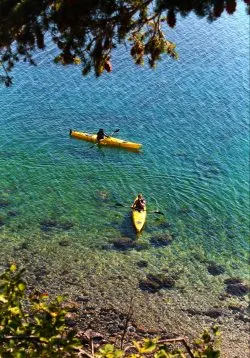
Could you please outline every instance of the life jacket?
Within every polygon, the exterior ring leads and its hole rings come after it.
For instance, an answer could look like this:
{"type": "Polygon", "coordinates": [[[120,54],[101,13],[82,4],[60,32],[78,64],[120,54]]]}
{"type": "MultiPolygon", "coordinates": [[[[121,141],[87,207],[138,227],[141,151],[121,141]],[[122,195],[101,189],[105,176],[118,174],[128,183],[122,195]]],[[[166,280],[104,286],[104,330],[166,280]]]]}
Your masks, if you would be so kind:
{"type": "Polygon", "coordinates": [[[99,130],[97,134],[97,140],[100,140],[105,138],[105,134],[103,130],[99,130]]]}
{"type": "Polygon", "coordinates": [[[143,199],[137,199],[136,204],[136,208],[139,209],[144,209],[145,207],[145,200],[143,199]]]}

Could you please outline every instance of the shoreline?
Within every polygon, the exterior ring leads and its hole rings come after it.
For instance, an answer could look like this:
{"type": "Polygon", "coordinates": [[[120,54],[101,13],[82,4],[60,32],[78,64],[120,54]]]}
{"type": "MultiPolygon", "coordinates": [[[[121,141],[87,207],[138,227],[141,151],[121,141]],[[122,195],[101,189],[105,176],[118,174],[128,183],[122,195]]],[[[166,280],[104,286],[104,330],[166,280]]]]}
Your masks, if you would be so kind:
{"type": "MultiPolygon", "coordinates": [[[[106,259],[99,260],[100,251],[89,248],[82,252],[72,245],[53,248],[53,244],[45,243],[38,253],[35,246],[30,250],[26,248],[14,250],[14,245],[1,264],[5,265],[7,261],[15,260],[19,267],[26,267],[25,277],[31,291],[35,289],[48,292],[50,296],[63,295],[72,306],[71,314],[67,323],[81,331],[91,329],[95,332],[99,332],[106,340],[117,341],[124,328],[124,318],[127,314],[132,299],[134,313],[130,323],[131,329],[130,337],[138,339],[152,335],[164,338],[187,336],[190,342],[200,336],[204,330],[214,324],[218,325],[222,333],[222,347],[223,357],[230,358],[239,357],[243,358],[248,357],[248,330],[250,321],[247,294],[249,286],[243,279],[239,282],[227,272],[220,272],[220,265],[214,267],[215,276],[208,272],[206,266],[201,262],[193,269],[200,274],[196,276],[191,272],[184,269],[185,262],[180,263],[173,267],[151,271],[155,265],[151,263],[146,264],[145,253],[141,251],[130,250],[126,251],[106,252],[106,259]],[[60,261],[56,261],[56,257],[60,257],[60,261]]],[[[160,263],[167,259],[160,256],[156,258],[160,263]]]]}

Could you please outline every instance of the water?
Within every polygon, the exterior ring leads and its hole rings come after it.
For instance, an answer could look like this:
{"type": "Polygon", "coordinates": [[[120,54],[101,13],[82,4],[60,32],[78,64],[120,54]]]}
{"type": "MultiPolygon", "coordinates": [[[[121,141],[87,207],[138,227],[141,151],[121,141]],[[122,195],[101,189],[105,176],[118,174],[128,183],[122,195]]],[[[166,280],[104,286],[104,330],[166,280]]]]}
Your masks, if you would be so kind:
{"type": "MultiPolygon", "coordinates": [[[[118,49],[113,58],[113,74],[104,74],[100,79],[80,77],[80,68],[55,66],[42,52],[35,56],[39,66],[32,69],[25,64],[17,66],[14,72],[15,83],[10,89],[0,88],[0,116],[1,126],[0,149],[1,180],[0,205],[0,239],[2,252],[1,263],[14,259],[30,269],[30,275],[34,274],[37,283],[53,292],[78,293],[84,289],[91,291],[96,300],[100,293],[116,304],[121,306],[124,294],[130,292],[144,302],[137,282],[149,272],[159,273],[165,270],[181,272],[176,288],[185,288],[186,295],[201,294],[199,304],[204,308],[211,290],[211,296],[223,291],[223,278],[230,276],[248,277],[249,193],[249,93],[249,61],[248,22],[244,7],[241,3],[234,16],[223,16],[211,25],[204,19],[198,19],[193,16],[178,20],[176,30],[169,30],[169,37],[176,42],[180,58],[176,63],[169,59],[160,63],[155,71],[136,67],[127,59],[128,53],[123,49],[118,49]],[[121,150],[91,148],[91,144],[68,138],[69,128],[91,132],[97,131],[101,126],[108,133],[120,127],[119,137],[144,144],[141,154],[121,150]],[[149,214],[144,232],[139,238],[135,236],[128,208],[116,205],[120,203],[129,206],[138,192],[142,192],[147,199],[149,211],[160,210],[166,215],[149,214]],[[121,252],[113,247],[112,241],[125,237],[136,240],[137,246],[121,252]],[[218,262],[225,270],[225,274],[217,278],[207,272],[208,262],[218,262]],[[172,245],[157,247],[152,244],[152,238],[167,234],[173,237],[172,245]],[[139,260],[147,260],[148,266],[143,272],[136,267],[139,260]],[[42,280],[35,273],[45,269],[42,280]],[[122,283],[116,280],[121,274],[123,278],[122,283]]],[[[51,44],[48,50],[52,58],[54,50],[51,44]]]]}

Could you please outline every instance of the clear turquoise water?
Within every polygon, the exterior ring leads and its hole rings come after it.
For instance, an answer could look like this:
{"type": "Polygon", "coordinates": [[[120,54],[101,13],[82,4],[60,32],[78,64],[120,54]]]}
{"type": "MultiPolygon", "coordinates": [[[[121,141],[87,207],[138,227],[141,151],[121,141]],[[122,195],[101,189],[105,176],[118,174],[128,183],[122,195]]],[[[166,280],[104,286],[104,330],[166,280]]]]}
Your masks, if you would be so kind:
{"type": "MultiPolygon", "coordinates": [[[[15,82],[11,89],[0,87],[0,121],[1,125],[0,148],[0,181],[1,217],[0,236],[3,263],[12,259],[39,269],[44,264],[49,267],[58,283],[64,274],[65,267],[71,268],[73,279],[80,278],[95,280],[102,282],[107,275],[125,273],[134,277],[135,286],[142,273],[135,268],[137,260],[148,260],[151,272],[158,272],[169,267],[186,267],[181,279],[191,291],[201,284],[215,286],[219,283],[211,280],[203,259],[220,263],[226,270],[226,275],[248,277],[249,193],[249,24],[244,8],[242,4],[233,16],[223,16],[211,25],[204,19],[198,19],[193,16],[178,20],[176,29],[169,32],[169,37],[176,42],[180,58],[176,63],[169,59],[160,63],[155,71],[134,67],[125,49],[118,49],[113,58],[113,74],[104,74],[99,80],[92,77],[82,78],[78,67],[63,68],[55,65],[42,53],[37,54],[38,67],[31,68],[24,64],[17,66],[14,72],[15,82]],[[137,240],[143,247],[139,250],[129,250],[124,254],[112,248],[111,240],[123,237],[135,238],[128,209],[116,206],[117,201],[129,206],[138,192],[142,192],[147,200],[149,210],[161,210],[166,216],[149,215],[144,232],[137,240]],[[68,135],[69,128],[92,132],[101,127],[110,132],[120,127],[119,138],[143,143],[143,151],[139,154],[120,150],[91,148],[89,143],[70,139],[68,135]],[[170,246],[156,248],[149,243],[152,237],[168,233],[175,238],[170,246]],[[54,220],[57,226],[47,229],[43,226],[43,220],[54,220]],[[67,246],[58,245],[61,239],[67,240],[67,246]],[[200,254],[200,261],[194,260],[193,253],[200,254]]],[[[52,46],[47,49],[52,58],[54,51],[52,46]]],[[[50,283],[48,273],[46,284],[50,283]]]]}

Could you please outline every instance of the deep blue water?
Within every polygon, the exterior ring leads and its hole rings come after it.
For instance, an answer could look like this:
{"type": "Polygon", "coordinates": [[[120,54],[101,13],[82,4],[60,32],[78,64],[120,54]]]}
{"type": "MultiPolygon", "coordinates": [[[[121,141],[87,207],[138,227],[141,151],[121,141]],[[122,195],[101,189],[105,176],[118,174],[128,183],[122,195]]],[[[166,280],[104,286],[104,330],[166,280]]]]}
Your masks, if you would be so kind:
{"type": "MultiPolygon", "coordinates": [[[[157,271],[176,260],[192,273],[185,278],[192,290],[195,275],[200,275],[194,270],[193,252],[199,252],[201,256],[219,263],[231,274],[247,277],[249,195],[249,23],[242,3],[234,16],[223,16],[212,24],[191,15],[184,19],[179,18],[175,30],[168,30],[170,39],[176,42],[180,60],[165,59],[153,70],[136,67],[129,58],[129,53],[123,48],[118,48],[112,59],[113,72],[96,79],[93,75],[83,78],[79,67],[61,67],[51,62],[55,50],[51,44],[46,54],[40,53],[35,56],[39,66],[32,68],[22,63],[14,69],[14,85],[10,88],[0,88],[0,122],[1,126],[0,147],[0,181],[1,217],[0,240],[3,252],[2,263],[12,258],[28,260],[36,265],[41,256],[51,267],[55,264],[55,272],[60,277],[66,259],[58,248],[58,243],[62,238],[67,240],[66,256],[79,255],[84,263],[93,260],[92,248],[100,266],[99,276],[105,275],[107,269],[120,271],[115,262],[122,259],[118,253],[102,249],[114,238],[128,237],[135,239],[128,208],[118,207],[117,202],[129,206],[138,192],[142,192],[147,200],[149,210],[161,210],[166,216],[149,215],[144,232],[138,240],[148,246],[137,255],[151,263],[151,268],[157,271]],[[106,148],[101,150],[84,142],[70,139],[68,135],[69,128],[93,133],[101,127],[110,132],[120,127],[119,137],[144,144],[141,154],[106,148]],[[151,237],[167,233],[175,238],[170,246],[159,248],[151,247],[151,237]],[[44,222],[53,221],[55,225],[49,226],[44,222]],[[161,255],[161,260],[156,260],[157,255],[161,255]],[[19,249],[25,243],[25,250],[19,249]],[[168,256],[168,263],[162,261],[168,256]]],[[[74,272],[79,275],[80,265],[74,272]]],[[[203,271],[203,281],[208,280],[203,271]]]]}

